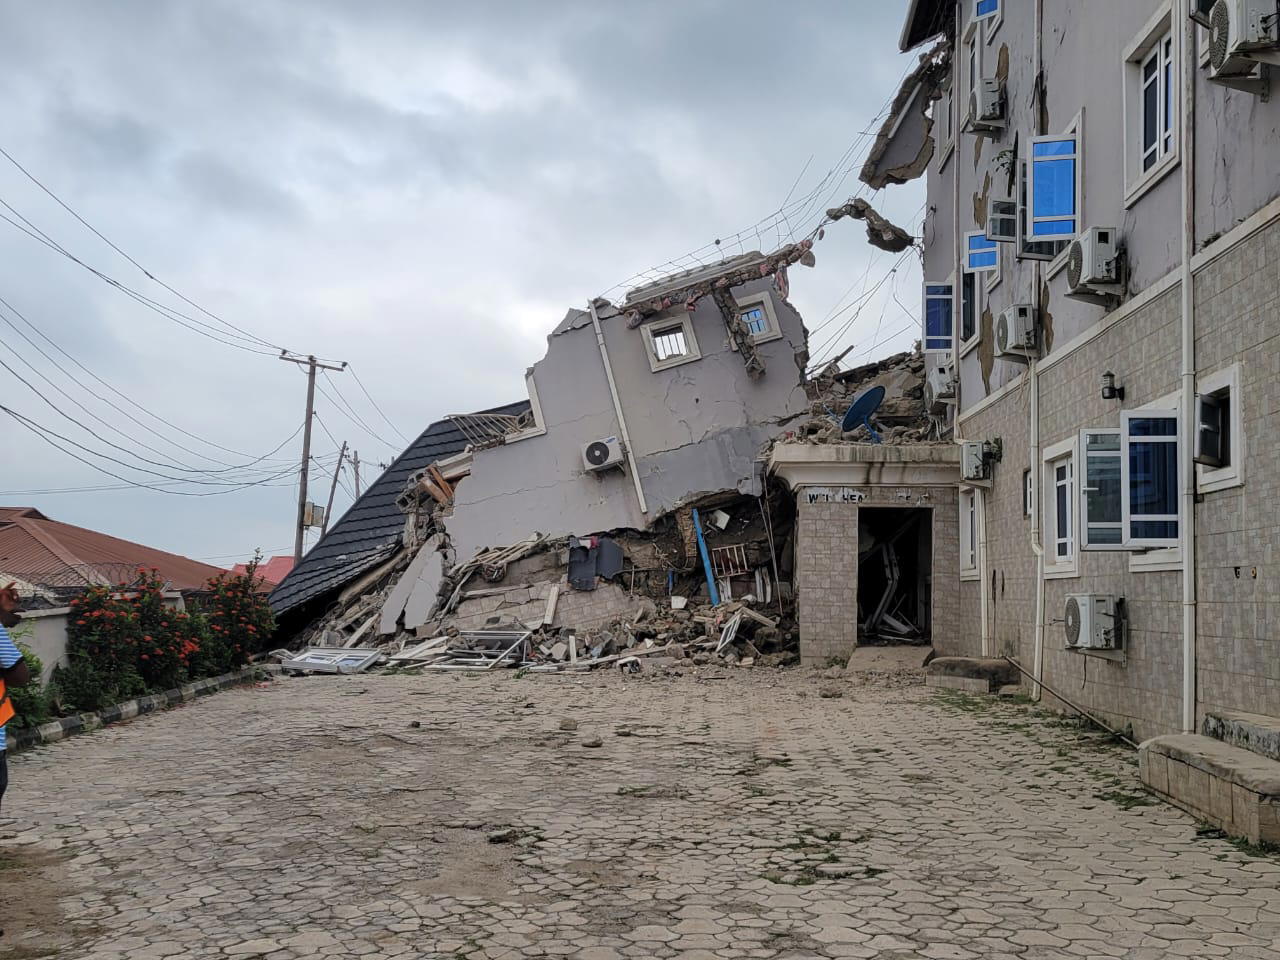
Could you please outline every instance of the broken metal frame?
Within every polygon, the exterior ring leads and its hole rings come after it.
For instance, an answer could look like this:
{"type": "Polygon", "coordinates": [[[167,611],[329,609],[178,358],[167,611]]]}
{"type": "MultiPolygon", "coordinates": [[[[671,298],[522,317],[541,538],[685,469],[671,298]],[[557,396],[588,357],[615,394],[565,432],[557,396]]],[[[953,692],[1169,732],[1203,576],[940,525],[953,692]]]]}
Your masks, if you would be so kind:
{"type": "MultiPolygon", "coordinates": [[[[529,630],[513,631],[490,630],[460,632],[459,637],[470,640],[492,640],[500,643],[515,638],[507,647],[491,649],[448,648],[440,652],[450,660],[425,664],[424,670],[460,670],[483,671],[491,670],[500,663],[507,662],[516,651],[527,643],[533,632],[529,630]]],[[[514,664],[522,664],[528,660],[524,650],[515,659],[514,664]]]]}
{"type": "Polygon", "coordinates": [[[281,669],[287,671],[341,674],[352,674],[365,671],[383,656],[379,650],[367,648],[320,647],[308,647],[295,655],[281,656],[281,669]]]}
{"type": "Polygon", "coordinates": [[[455,424],[468,442],[477,447],[491,445],[502,442],[505,437],[524,428],[525,419],[519,415],[478,413],[470,414],[450,414],[446,418],[455,424]]]}

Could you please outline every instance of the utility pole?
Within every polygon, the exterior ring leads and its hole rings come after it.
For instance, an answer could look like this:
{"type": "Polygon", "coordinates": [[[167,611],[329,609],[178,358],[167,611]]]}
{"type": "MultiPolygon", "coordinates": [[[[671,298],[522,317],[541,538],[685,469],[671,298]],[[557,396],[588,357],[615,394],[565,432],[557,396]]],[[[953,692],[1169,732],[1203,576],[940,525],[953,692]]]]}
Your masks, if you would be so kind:
{"type": "Polygon", "coordinates": [[[352,463],[354,475],[355,498],[359,498],[361,494],[360,473],[360,464],[358,451],[353,451],[352,459],[352,463]]]}
{"type": "Polygon", "coordinates": [[[320,361],[312,354],[304,358],[293,356],[282,350],[280,359],[307,367],[307,375],[308,379],[301,468],[294,556],[295,564],[301,561],[303,551],[310,459],[311,432],[314,413],[315,382],[317,369],[340,371],[345,370],[346,362],[337,365],[327,364],[320,361]]]}
{"type": "Polygon", "coordinates": [[[348,443],[344,441],[341,447],[339,457],[336,465],[334,471],[322,526],[321,531],[322,538],[327,531],[330,520],[336,488],[342,467],[348,443]]]}

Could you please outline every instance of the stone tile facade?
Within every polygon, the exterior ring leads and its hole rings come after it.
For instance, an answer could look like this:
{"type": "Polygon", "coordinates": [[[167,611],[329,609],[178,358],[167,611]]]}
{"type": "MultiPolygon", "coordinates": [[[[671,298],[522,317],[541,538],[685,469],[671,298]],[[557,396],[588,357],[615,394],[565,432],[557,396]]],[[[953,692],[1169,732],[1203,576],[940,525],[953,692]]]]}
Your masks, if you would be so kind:
{"type": "MultiPolygon", "coordinates": [[[[1280,445],[1275,423],[1280,401],[1280,224],[1271,224],[1199,268],[1195,281],[1198,375],[1204,377],[1239,362],[1244,435],[1235,446],[1244,458],[1243,486],[1203,493],[1196,508],[1199,609],[1197,656],[1199,722],[1207,710],[1234,709],[1280,716],[1280,445]]],[[[1140,738],[1177,731],[1182,724],[1182,573],[1177,570],[1137,572],[1128,552],[1079,551],[1078,575],[1045,582],[1044,683],[1140,738]],[[1067,594],[1104,593],[1124,597],[1130,613],[1126,655],[1112,659],[1065,650],[1060,620],[1067,594]]],[[[1041,449],[1093,427],[1119,427],[1121,410],[1148,405],[1180,389],[1180,288],[1176,285],[1109,326],[1039,373],[1041,449]],[[1099,373],[1109,368],[1127,391],[1123,402],[1101,399],[1099,373]]],[[[1031,522],[1022,507],[1024,469],[1039,469],[1030,462],[1030,386],[1026,378],[1009,392],[961,421],[960,432],[968,439],[1002,438],[1004,458],[996,467],[986,511],[987,540],[980,581],[960,584],[963,654],[981,654],[980,588],[991,589],[990,628],[995,654],[1016,656],[1029,669],[1034,659],[1036,561],[1031,546],[1031,522]]]]}
{"type": "Polygon", "coordinates": [[[846,661],[857,645],[858,603],[858,519],[860,507],[928,508],[932,515],[932,633],[935,649],[948,650],[958,646],[960,621],[958,601],[959,539],[957,490],[953,487],[880,486],[868,485],[849,489],[861,497],[860,502],[811,502],[804,487],[797,494],[798,515],[796,533],[796,583],[802,662],[820,664],[831,658],[846,661]]]}

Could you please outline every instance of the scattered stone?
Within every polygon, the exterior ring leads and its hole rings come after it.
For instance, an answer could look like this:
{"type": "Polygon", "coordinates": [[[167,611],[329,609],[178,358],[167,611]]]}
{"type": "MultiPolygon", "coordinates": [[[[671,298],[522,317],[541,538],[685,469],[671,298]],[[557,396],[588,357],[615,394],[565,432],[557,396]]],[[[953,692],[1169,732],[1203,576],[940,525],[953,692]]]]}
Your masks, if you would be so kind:
{"type": "Polygon", "coordinates": [[[845,669],[837,666],[832,666],[824,671],[823,676],[828,679],[843,679],[845,676],[845,669]]]}
{"type": "Polygon", "coordinates": [[[595,737],[582,741],[582,746],[588,748],[598,748],[603,745],[603,741],[598,737],[595,737]]]}
{"type": "Polygon", "coordinates": [[[563,718],[559,724],[559,730],[566,732],[572,732],[578,730],[578,722],[571,718],[563,718]]]}
{"type": "Polygon", "coordinates": [[[524,835],[523,831],[515,827],[511,827],[491,833],[487,836],[487,841],[492,844],[502,844],[513,843],[519,839],[524,835]]]}
{"type": "Polygon", "coordinates": [[[998,690],[998,697],[1003,698],[1012,698],[1021,696],[1023,692],[1021,686],[1017,684],[1007,684],[1002,686],[998,690]]]}
{"type": "Polygon", "coordinates": [[[409,723],[410,728],[416,729],[421,728],[422,725],[420,721],[414,720],[409,723]]]}
{"type": "Polygon", "coordinates": [[[702,666],[707,665],[713,662],[713,658],[711,654],[704,652],[698,652],[693,655],[692,660],[693,664],[697,666],[702,666]]]}
{"type": "Polygon", "coordinates": [[[815,873],[820,876],[834,879],[861,876],[866,872],[862,865],[850,863],[826,863],[815,867],[815,873]]]}
{"type": "Polygon", "coordinates": [[[754,666],[755,662],[755,657],[746,657],[739,660],[738,666],[745,668],[750,668],[754,666]]]}
{"type": "Polygon", "coordinates": [[[823,684],[819,690],[819,697],[826,699],[838,699],[844,697],[844,689],[833,684],[823,684]]]}

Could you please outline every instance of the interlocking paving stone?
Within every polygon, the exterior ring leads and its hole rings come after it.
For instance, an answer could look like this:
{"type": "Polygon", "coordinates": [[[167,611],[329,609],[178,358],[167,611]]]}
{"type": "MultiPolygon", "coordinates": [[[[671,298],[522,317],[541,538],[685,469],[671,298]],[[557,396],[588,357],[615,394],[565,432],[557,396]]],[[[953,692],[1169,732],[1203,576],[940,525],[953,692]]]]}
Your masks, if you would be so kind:
{"type": "Polygon", "coordinates": [[[621,958],[1048,957],[1280,956],[1280,862],[1198,835],[1191,818],[1142,794],[1132,753],[1099,745],[1096,735],[1020,706],[942,693],[896,678],[846,682],[842,699],[821,699],[817,672],[705,670],[680,677],[400,676],[314,677],[234,690],[12,758],[0,851],[58,881],[39,927],[13,930],[0,950],[45,949],[66,960],[361,957],[380,958],[621,958]],[[566,737],[559,724],[569,716],[580,728],[566,737]],[[603,747],[585,751],[578,741],[595,736],[603,747]],[[629,726],[655,735],[616,736],[629,726]]]}

